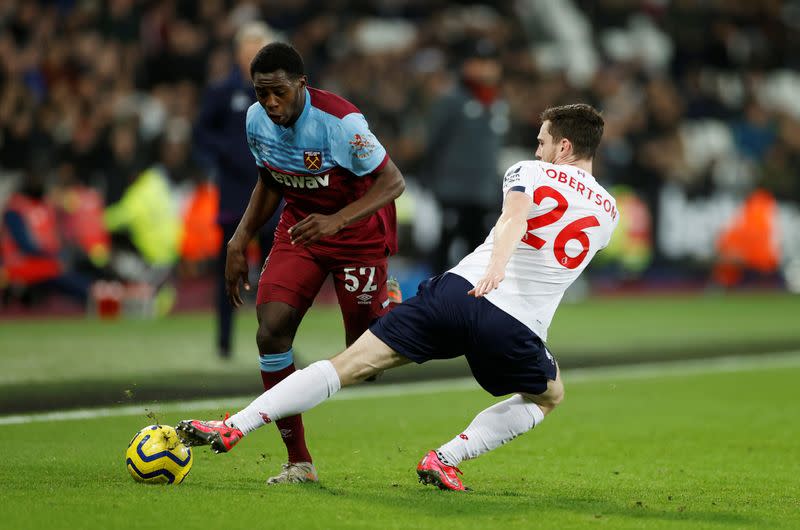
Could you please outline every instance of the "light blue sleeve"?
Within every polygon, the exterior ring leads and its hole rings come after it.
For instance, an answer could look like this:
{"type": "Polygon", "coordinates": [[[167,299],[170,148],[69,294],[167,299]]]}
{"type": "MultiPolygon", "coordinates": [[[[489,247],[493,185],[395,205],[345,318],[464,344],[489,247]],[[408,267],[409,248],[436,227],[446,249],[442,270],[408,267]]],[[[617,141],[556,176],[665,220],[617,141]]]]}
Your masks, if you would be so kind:
{"type": "Polygon", "coordinates": [[[257,166],[262,167],[263,165],[262,156],[266,154],[266,146],[261,144],[254,133],[257,127],[257,113],[260,108],[258,103],[254,103],[248,110],[246,118],[246,131],[247,141],[250,151],[254,158],[257,166]]]}
{"type": "Polygon", "coordinates": [[[362,176],[373,172],[383,163],[386,156],[386,151],[369,128],[366,120],[362,114],[352,113],[339,120],[338,129],[331,136],[331,151],[333,159],[337,164],[358,176],[362,176]]]}

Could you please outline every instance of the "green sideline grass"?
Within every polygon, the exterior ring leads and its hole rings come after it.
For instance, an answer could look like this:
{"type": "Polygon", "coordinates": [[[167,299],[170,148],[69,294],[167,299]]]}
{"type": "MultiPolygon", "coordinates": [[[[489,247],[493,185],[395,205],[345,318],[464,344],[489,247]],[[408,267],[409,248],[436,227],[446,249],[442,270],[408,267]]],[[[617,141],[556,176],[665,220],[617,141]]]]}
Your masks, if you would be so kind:
{"type": "MultiPolygon", "coordinates": [[[[305,416],[308,438],[323,480],[319,485],[266,487],[263,480],[283,462],[283,448],[273,426],[259,430],[229,454],[213,455],[205,448],[196,449],[194,467],[184,484],[172,487],[140,485],[130,479],[124,465],[124,452],[131,435],[152,420],[137,416],[0,426],[0,444],[6,451],[0,467],[0,519],[7,528],[350,528],[492,528],[735,529],[800,527],[800,460],[796,457],[800,435],[796,390],[800,367],[796,365],[737,372],[663,376],[632,379],[611,376],[571,382],[566,370],[567,397],[563,405],[537,429],[490,454],[461,466],[472,493],[456,494],[418,485],[413,468],[423,453],[454,435],[494,399],[478,390],[326,402],[305,416]]],[[[163,423],[175,423],[186,415],[172,408],[159,417],[163,423]]],[[[217,410],[190,414],[197,417],[219,415],[217,410]]]]}
{"type": "MultiPolygon", "coordinates": [[[[259,388],[255,342],[255,316],[253,308],[246,308],[237,315],[235,356],[228,362],[219,361],[214,350],[214,320],[210,314],[183,314],[160,320],[125,320],[110,322],[91,320],[55,320],[9,321],[0,323],[0,412],[6,412],[173,397],[230,394],[233,388],[251,392],[259,388]]],[[[800,296],[775,293],[695,296],[595,298],[576,304],[563,304],[555,316],[548,343],[563,367],[741,353],[782,351],[800,347],[800,325],[796,325],[800,309],[800,296]]],[[[338,307],[313,307],[298,332],[294,348],[305,363],[341,351],[345,341],[338,307]]],[[[432,363],[423,368],[408,366],[390,374],[385,381],[424,376],[464,375],[468,372],[462,359],[446,363],[432,363]]]]}
{"type": "MultiPolygon", "coordinates": [[[[0,384],[108,377],[121,374],[149,374],[167,372],[213,371],[232,372],[256,367],[255,311],[246,307],[237,316],[235,342],[238,349],[231,362],[218,362],[214,349],[214,320],[210,314],[183,314],[159,320],[123,320],[110,322],[94,320],[41,320],[0,322],[0,384]]],[[[577,304],[564,304],[559,309],[550,330],[549,345],[564,364],[571,358],[616,355],[651,357],[662,351],[701,350],[705,348],[733,353],[750,350],[743,346],[756,345],[789,349],[800,342],[800,327],[796,324],[800,309],[800,296],[784,294],[738,294],[729,295],[591,299],[577,304]]],[[[343,349],[344,335],[338,307],[313,307],[300,327],[294,347],[307,360],[323,358],[343,349]]]]}

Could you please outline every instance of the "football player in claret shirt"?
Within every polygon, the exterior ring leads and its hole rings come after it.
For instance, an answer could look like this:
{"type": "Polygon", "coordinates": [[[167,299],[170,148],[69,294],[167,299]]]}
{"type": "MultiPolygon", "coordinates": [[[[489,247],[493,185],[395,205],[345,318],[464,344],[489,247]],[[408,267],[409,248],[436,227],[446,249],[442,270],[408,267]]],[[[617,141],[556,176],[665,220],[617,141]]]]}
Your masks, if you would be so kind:
{"type": "Polygon", "coordinates": [[[354,344],[330,360],[318,361],[290,376],[226,421],[185,420],[178,425],[179,434],[191,445],[209,444],[218,452],[228,451],[246,434],[272,421],[302,412],[333,396],[342,386],[355,384],[380,371],[408,363],[465,356],[478,383],[493,396],[514,395],[480,412],[467,428],[439,448],[428,452],[416,466],[420,481],[450,490],[465,490],[457,466],[464,460],[475,458],[534,428],[561,402],[564,391],[557,363],[544,343],[550,322],[567,287],[579,276],[596,253],[607,245],[620,217],[614,199],[592,176],[592,162],[605,125],[599,113],[589,105],[577,104],[547,109],[543,114],[535,160],[517,162],[506,171],[502,188],[504,199],[502,213],[486,241],[446,273],[421,283],[417,294],[375,322],[354,344]]]}
{"type": "MultiPolygon", "coordinates": [[[[247,111],[246,125],[247,139],[259,176],[240,225],[229,242],[225,273],[228,296],[235,306],[241,305],[240,280],[249,291],[245,248],[261,226],[267,222],[283,198],[286,203],[276,230],[274,244],[261,273],[257,292],[258,344],[263,385],[268,390],[295,371],[292,346],[297,329],[327,276],[331,274],[345,325],[347,345],[353,342],[400,297],[396,282],[387,282],[387,256],[396,252],[397,244],[394,200],[404,191],[404,178],[370,129],[364,117],[354,105],[337,95],[308,86],[301,55],[286,43],[271,43],[261,49],[251,63],[251,75],[257,100],[247,111]]],[[[293,415],[276,422],[288,452],[288,463],[268,483],[317,481],[317,473],[307,448],[301,416],[293,415]]]]}

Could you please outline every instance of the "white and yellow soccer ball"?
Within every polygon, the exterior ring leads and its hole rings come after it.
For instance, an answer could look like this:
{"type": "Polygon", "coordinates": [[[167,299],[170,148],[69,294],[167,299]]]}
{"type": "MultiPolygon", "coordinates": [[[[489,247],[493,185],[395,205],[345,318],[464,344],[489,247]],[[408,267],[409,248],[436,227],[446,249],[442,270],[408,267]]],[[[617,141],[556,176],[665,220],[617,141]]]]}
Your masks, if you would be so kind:
{"type": "Polygon", "coordinates": [[[185,478],[191,469],[193,462],[193,456],[190,448],[184,445],[181,441],[173,427],[158,425],[150,425],[140,430],[130,442],[126,452],[126,462],[127,468],[132,477],[138,482],[153,483],[180,484],[185,478]]]}

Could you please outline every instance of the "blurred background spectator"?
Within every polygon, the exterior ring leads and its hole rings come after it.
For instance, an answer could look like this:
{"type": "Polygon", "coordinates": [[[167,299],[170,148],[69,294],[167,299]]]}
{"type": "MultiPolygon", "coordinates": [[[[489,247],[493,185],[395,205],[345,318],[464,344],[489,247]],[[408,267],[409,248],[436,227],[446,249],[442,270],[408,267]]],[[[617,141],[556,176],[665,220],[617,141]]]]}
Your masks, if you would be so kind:
{"type": "MultiPolygon", "coordinates": [[[[800,287],[800,186],[800,57],[800,2],[793,0],[752,2],[653,0],[504,0],[488,3],[429,0],[346,1],[274,0],[145,1],[141,0],[78,1],[10,0],[0,4],[0,203],[8,205],[10,194],[25,183],[24,169],[34,161],[43,169],[48,197],[58,197],[59,184],[98,191],[106,205],[117,204],[144,174],[160,173],[179,219],[184,220],[200,186],[219,185],[221,224],[227,204],[221,178],[226,166],[253,180],[249,157],[205,146],[203,113],[214,90],[241,73],[233,37],[248,22],[263,21],[295,45],[304,56],[312,85],[341,94],[359,106],[410,184],[399,206],[403,240],[396,267],[423,268],[425,274],[441,266],[442,248],[453,261],[469,249],[451,248],[451,215],[447,213],[453,181],[475,197],[475,224],[501,200],[491,188],[508,165],[535,152],[540,111],[552,105],[586,100],[604,111],[607,129],[596,164],[596,176],[624,195],[631,219],[608,254],[606,266],[590,271],[593,286],[738,285],[752,280],[800,287]],[[480,103],[461,105],[483,115],[492,134],[463,141],[477,162],[453,157],[431,121],[460,90],[480,103]],[[463,43],[491,50],[501,75],[497,87],[463,89],[463,43]],[[775,245],[749,245],[742,241],[751,231],[737,229],[753,210],[772,219],[763,225],[775,245]],[[486,164],[482,181],[467,175],[478,163],[486,164]],[[714,273],[721,260],[728,274],[714,273]],[[751,253],[771,253],[761,260],[751,253]]],[[[216,256],[186,255],[182,241],[176,242],[179,278],[210,277],[216,256]]],[[[456,122],[457,107],[442,132],[453,143],[472,132],[456,122]]],[[[472,245],[469,227],[456,221],[456,233],[472,245]]],[[[242,93],[252,97],[245,82],[242,93]]]]}
{"type": "MultiPolygon", "coordinates": [[[[227,253],[227,243],[232,237],[242,218],[253,190],[256,173],[253,159],[248,147],[245,123],[248,109],[256,100],[250,79],[250,63],[260,49],[276,39],[277,35],[263,22],[249,22],[239,27],[234,40],[235,61],[226,77],[221,80],[212,82],[203,96],[194,127],[194,141],[197,159],[214,178],[218,192],[218,210],[217,221],[220,232],[217,263],[215,271],[215,298],[217,317],[217,350],[220,357],[227,358],[231,357],[233,315],[234,309],[226,297],[224,274],[227,253]]],[[[279,208],[270,220],[259,232],[258,251],[262,263],[272,247],[273,235],[283,208],[279,208]]]]}
{"type": "Polygon", "coordinates": [[[469,39],[457,46],[459,75],[452,88],[430,105],[429,120],[425,127],[426,143],[419,170],[423,185],[430,187],[442,211],[442,230],[432,264],[436,271],[444,271],[452,266],[483,241],[496,220],[500,194],[496,185],[502,172],[499,166],[499,158],[509,124],[508,106],[500,94],[502,72],[495,45],[485,37],[477,40],[469,39]]]}
{"type": "Polygon", "coordinates": [[[36,169],[28,169],[25,174],[24,184],[8,198],[2,220],[2,231],[0,235],[0,256],[5,271],[4,278],[10,287],[6,296],[17,296],[28,304],[37,298],[41,299],[49,290],[62,293],[76,300],[81,304],[86,304],[90,283],[90,279],[71,269],[65,255],[65,247],[58,231],[58,217],[56,209],[44,196],[45,190],[44,179],[36,169]]]}

